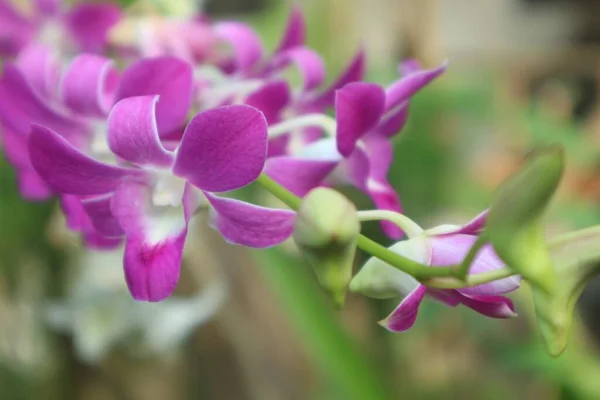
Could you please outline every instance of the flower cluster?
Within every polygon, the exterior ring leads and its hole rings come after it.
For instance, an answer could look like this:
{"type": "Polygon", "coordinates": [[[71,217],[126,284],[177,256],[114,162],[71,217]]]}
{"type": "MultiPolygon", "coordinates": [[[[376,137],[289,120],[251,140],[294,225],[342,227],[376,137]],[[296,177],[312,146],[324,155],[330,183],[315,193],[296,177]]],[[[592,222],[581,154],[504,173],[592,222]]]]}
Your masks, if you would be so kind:
{"type": "MultiPolygon", "coordinates": [[[[0,80],[0,124],[3,149],[15,169],[22,196],[30,201],[59,197],[68,225],[92,248],[111,249],[125,242],[124,269],[128,287],[134,299],[155,302],[167,298],[177,285],[183,249],[190,220],[199,211],[208,210],[212,226],[229,242],[258,249],[277,245],[293,235],[296,211],[268,208],[237,199],[232,192],[264,177],[291,196],[305,197],[314,188],[353,185],[370,196],[378,210],[401,212],[399,197],[386,178],[393,159],[392,139],[405,126],[411,97],[445,71],[446,63],[434,69],[423,69],[412,59],[399,65],[400,79],[385,87],[363,81],[365,54],[361,49],[331,85],[324,85],[325,65],[319,54],[305,44],[305,20],[299,9],[293,9],[276,50],[266,53],[257,34],[246,24],[232,21],[214,22],[201,15],[183,20],[137,20],[112,5],[80,4],[71,9],[52,0],[41,0],[27,13],[0,2],[0,50],[6,58],[0,80]],[[59,42],[48,43],[44,39],[49,28],[57,32],[59,42]],[[300,74],[300,85],[292,84],[289,71],[300,74]]],[[[512,303],[500,295],[518,287],[516,279],[452,291],[428,289],[414,280],[397,285],[410,289],[408,295],[386,324],[391,330],[403,330],[413,323],[418,302],[426,293],[449,305],[464,304],[492,318],[512,316],[512,303]]],[[[444,266],[460,262],[473,243],[477,231],[464,228],[439,236],[402,241],[390,250],[413,254],[409,258],[428,266],[444,266]],[[417,256],[414,248],[428,249],[417,256]]],[[[489,247],[473,262],[473,273],[503,267],[489,247]]],[[[383,220],[383,229],[391,239],[402,239],[404,226],[383,220]]],[[[352,256],[357,240],[349,238],[345,254],[352,256]]],[[[367,265],[357,280],[372,269],[367,265]]]]}

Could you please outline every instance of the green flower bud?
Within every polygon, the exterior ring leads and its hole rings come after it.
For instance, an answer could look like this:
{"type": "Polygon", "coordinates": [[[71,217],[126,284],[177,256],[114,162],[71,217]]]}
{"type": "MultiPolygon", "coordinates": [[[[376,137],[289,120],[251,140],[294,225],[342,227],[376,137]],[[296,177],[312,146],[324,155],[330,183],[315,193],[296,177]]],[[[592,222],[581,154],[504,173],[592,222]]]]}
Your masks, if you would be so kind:
{"type": "Polygon", "coordinates": [[[311,265],[321,286],[330,294],[335,304],[340,307],[343,305],[348,285],[352,277],[352,267],[357,240],[360,233],[360,224],[354,204],[334,189],[318,188],[311,191],[303,200],[297,214],[294,228],[293,239],[305,258],[311,265]]]}
{"type": "Polygon", "coordinates": [[[592,278],[600,273],[600,226],[568,234],[552,242],[550,246],[550,252],[557,274],[557,287],[551,294],[533,286],[533,297],[538,325],[543,339],[549,353],[554,356],[560,355],[566,347],[572,323],[574,309],[576,302],[586,285],[592,278]]]}
{"type": "Polygon", "coordinates": [[[535,154],[527,165],[501,185],[499,193],[490,208],[486,223],[485,234],[492,244],[498,256],[510,267],[534,285],[548,292],[552,291],[556,282],[556,278],[546,243],[543,227],[541,222],[548,204],[556,190],[562,176],[564,165],[564,153],[561,147],[555,146],[543,150],[535,154]]]}

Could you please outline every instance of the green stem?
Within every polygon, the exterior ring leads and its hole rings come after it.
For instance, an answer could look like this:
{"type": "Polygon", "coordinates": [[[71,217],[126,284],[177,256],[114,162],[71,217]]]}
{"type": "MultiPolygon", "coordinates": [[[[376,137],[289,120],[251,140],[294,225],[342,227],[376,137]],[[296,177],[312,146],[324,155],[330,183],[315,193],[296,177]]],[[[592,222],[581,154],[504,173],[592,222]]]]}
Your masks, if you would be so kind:
{"type": "Polygon", "coordinates": [[[365,211],[358,211],[357,214],[360,222],[361,221],[385,220],[393,223],[403,230],[409,239],[417,236],[423,233],[423,229],[411,219],[400,213],[388,210],[367,210],[365,211]]]}
{"type": "Polygon", "coordinates": [[[457,289],[475,286],[512,276],[517,275],[515,272],[508,267],[504,267],[499,269],[468,276],[465,280],[449,277],[441,278],[437,278],[421,281],[425,285],[433,288],[448,289],[457,289]]]}
{"type": "Polygon", "coordinates": [[[480,235],[472,246],[460,265],[457,268],[455,276],[459,279],[464,281],[467,279],[471,264],[472,264],[480,249],[485,245],[486,241],[483,235],[480,235]]]}
{"type": "MultiPolygon", "coordinates": [[[[453,276],[456,272],[455,268],[451,267],[441,267],[431,268],[427,266],[411,260],[389,250],[385,247],[363,235],[359,235],[357,242],[359,248],[373,256],[378,258],[396,268],[418,279],[423,279],[435,277],[446,277],[453,276]]],[[[262,173],[257,180],[260,185],[291,208],[296,210],[300,207],[301,199],[280,185],[264,173],[262,173]]]]}

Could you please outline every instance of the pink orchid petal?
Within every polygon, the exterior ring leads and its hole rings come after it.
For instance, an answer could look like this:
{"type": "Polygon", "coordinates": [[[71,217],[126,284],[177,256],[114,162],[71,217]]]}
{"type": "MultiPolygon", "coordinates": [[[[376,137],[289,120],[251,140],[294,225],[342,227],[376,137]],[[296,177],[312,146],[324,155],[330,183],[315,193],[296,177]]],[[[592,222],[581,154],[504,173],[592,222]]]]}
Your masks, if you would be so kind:
{"type": "Polygon", "coordinates": [[[118,237],[123,236],[124,232],[116,218],[112,215],[111,206],[112,194],[98,197],[89,199],[83,199],[81,202],[84,209],[97,233],[106,237],[118,237]]]}
{"type": "Polygon", "coordinates": [[[13,130],[3,127],[0,130],[0,136],[2,143],[2,149],[8,161],[15,167],[20,168],[32,169],[27,148],[27,135],[15,133],[13,130]]]}
{"type": "Polygon", "coordinates": [[[52,191],[39,175],[34,170],[17,170],[19,192],[25,199],[33,201],[41,201],[46,200],[52,197],[53,193],[52,191]]]}
{"type": "Polygon", "coordinates": [[[459,295],[461,303],[466,306],[483,315],[493,318],[511,318],[517,316],[513,302],[508,297],[500,296],[469,296],[459,295]]]}
{"type": "Polygon", "coordinates": [[[370,130],[376,126],[382,116],[385,99],[385,95],[383,89],[377,85],[368,83],[357,82],[346,85],[336,92],[335,103],[337,127],[337,144],[339,152],[346,157],[350,155],[355,149],[357,141],[370,130]]]}
{"type": "Polygon", "coordinates": [[[55,15],[60,9],[62,1],[60,0],[35,0],[36,9],[44,16],[49,17],[55,15]]]}
{"type": "Polygon", "coordinates": [[[387,316],[384,320],[378,322],[379,324],[391,332],[403,332],[411,328],[414,324],[417,317],[419,306],[427,291],[427,287],[420,285],[407,295],[391,314],[387,316]]]}
{"type": "Polygon", "coordinates": [[[41,44],[31,44],[21,51],[15,62],[16,67],[17,67],[34,90],[42,97],[47,98],[51,97],[57,87],[59,81],[60,75],[59,65],[51,49],[41,44]]]}
{"type": "Polygon", "coordinates": [[[2,126],[16,133],[27,135],[32,123],[44,125],[66,137],[77,136],[81,138],[87,134],[87,127],[80,122],[53,109],[36,93],[18,68],[10,64],[4,64],[3,75],[0,81],[0,122],[2,126]]]}
{"type": "Polygon", "coordinates": [[[122,16],[121,10],[117,5],[108,3],[81,3],[73,6],[65,16],[64,22],[66,27],[71,34],[70,38],[79,46],[81,51],[87,51],[95,53],[100,53],[104,51],[107,44],[107,35],[110,29],[119,22],[122,16]]]}
{"type": "MultiPolygon", "coordinates": [[[[432,251],[431,266],[446,266],[460,264],[477,239],[475,236],[460,234],[448,234],[430,237],[432,251]]],[[[493,296],[510,292],[516,290],[520,285],[518,277],[509,277],[472,287],[459,289],[459,293],[476,296],[482,295],[493,296]]],[[[478,253],[471,266],[470,274],[474,275],[485,272],[496,270],[503,267],[504,263],[496,256],[490,245],[485,245],[478,253]]]]}
{"type": "Polygon", "coordinates": [[[81,197],[74,195],[62,194],[60,197],[60,205],[66,219],[66,223],[68,228],[74,231],[80,232],[84,232],[92,230],[91,222],[82,204],[81,197]]]}
{"type": "Polygon", "coordinates": [[[361,48],[350,62],[346,68],[335,81],[320,94],[316,98],[312,100],[313,106],[319,109],[324,109],[334,105],[335,92],[350,83],[361,80],[364,76],[365,64],[365,52],[361,48]]]}
{"type": "Polygon", "coordinates": [[[140,166],[149,165],[164,167],[170,167],[174,160],[174,154],[164,148],[160,140],[156,123],[156,114],[157,102],[160,101],[159,96],[140,96],[126,98],[118,102],[113,108],[108,118],[108,144],[112,152],[123,159],[140,166]]]}
{"type": "MultiPolygon", "coordinates": [[[[294,64],[300,73],[304,83],[303,87],[304,91],[309,91],[321,85],[325,77],[325,65],[319,54],[313,50],[305,47],[298,47],[289,50],[284,53],[281,53],[280,58],[281,65],[286,65],[290,63],[294,64]]],[[[277,59],[273,62],[277,63],[277,59]]]]}
{"type": "Polygon", "coordinates": [[[485,226],[486,221],[488,212],[488,210],[485,210],[470,221],[465,224],[455,231],[451,232],[451,234],[458,233],[458,234],[477,235],[481,233],[485,226]]]}
{"type": "Polygon", "coordinates": [[[88,247],[96,249],[113,249],[119,246],[121,242],[120,238],[105,237],[96,231],[82,203],[82,199],[78,196],[70,195],[60,195],[60,203],[63,213],[65,214],[67,225],[71,230],[81,233],[85,242],[88,247]]]}
{"type": "Polygon", "coordinates": [[[233,105],[215,108],[205,111],[197,115],[191,120],[186,129],[178,150],[173,170],[175,174],[187,179],[197,187],[203,190],[214,192],[228,191],[242,187],[250,183],[258,177],[264,166],[267,149],[267,125],[263,114],[255,108],[245,105],[233,105]]]}
{"type": "Polygon", "coordinates": [[[117,87],[119,83],[119,76],[117,71],[110,59],[90,54],[83,54],[78,56],[73,60],[64,74],[61,83],[60,91],[65,105],[75,112],[86,116],[103,117],[106,115],[114,103],[116,94],[117,87]]]}
{"type": "Polygon", "coordinates": [[[314,160],[302,158],[281,156],[283,157],[274,157],[267,160],[265,167],[265,173],[280,184],[298,196],[302,197],[314,188],[322,184],[325,179],[335,168],[338,164],[338,161],[318,160],[314,160]]]}
{"type": "Polygon", "coordinates": [[[94,231],[83,233],[83,238],[85,243],[87,247],[91,249],[102,250],[114,250],[120,247],[122,244],[123,238],[116,238],[106,237],[94,231]]]}
{"type": "Polygon", "coordinates": [[[236,70],[237,71],[250,72],[263,57],[263,48],[259,37],[253,29],[246,24],[235,22],[222,22],[215,25],[214,30],[216,36],[230,45],[233,52],[233,58],[236,70]]]}
{"type": "Polygon", "coordinates": [[[279,244],[291,236],[293,229],[295,213],[289,210],[273,209],[258,206],[233,199],[215,196],[208,193],[204,193],[212,206],[211,226],[221,233],[227,242],[255,248],[266,248],[279,244]]]}
{"type": "Polygon", "coordinates": [[[281,118],[282,112],[286,106],[288,106],[291,100],[291,93],[289,85],[286,81],[278,80],[275,81],[267,82],[259,89],[250,94],[245,100],[245,104],[256,108],[263,113],[269,125],[278,122],[281,118]]]}
{"type": "Polygon", "coordinates": [[[36,30],[35,26],[31,21],[21,14],[12,6],[10,2],[4,1],[0,1],[0,56],[15,56],[24,47],[31,42],[36,30]]]}
{"type": "Polygon", "coordinates": [[[117,96],[117,101],[129,97],[148,95],[160,95],[156,110],[157,128],[161,137],[169,134],[181,127],[187,119],[192,100],[193,84],[193,74],[192,67],[188,62],[174,57],[165,56],[161,57],[143,59],[135,63],[125,70],[122,76],[117,96]]]}
{"type": "Polygon", "coordinates": [[[304,44],[306,35],[306,24],[303,13],[299,7],[294,6],[287,21],[286,28],[275,53],[280,53],[290,49],[304,44]]]}
{"type": "Polygon", "coordinates": [[[386,89],[386,96],[385,109],[389,110],[407,101],[416,93],[440,75],[445,72],[448,64],[445,62],[439,67],[433,69],[425,70],[418,68],[417,69],[414,61],[409,61],[409,66],[406,70],[407,73],[399,80],[386,89]]]}
{"type": "Polygon", "coordinates": [[[396,110],[387,113],[375,130],[377,133],[382,135],[386,137],[390,137],[395,135],[400,132],[407,122],[408,118],[409,103],[407,102],[396,110]]]}
{"type": "Polygon", "coordinates": [[[125,232],[127,238],[124,259],[125,276],[128,287],[133,298],[140,301],[158,302],[165,299],[173,292],[178,282],[182,258],[182,254],[187,232],[187,223],[184,217],[183,207],[156,207],[151,204],[151,188],[144,182],[131,180],[123,182],[115,191],[111,203],[111,211],[125,232]]]}
{"type": "Polygon", "coordinates": [[[137,176],[144,175],[143,171],[124,168],[108,165],[94,160],[79,151],[64,139],[51,130],[43,126],[33,124],[28,143],[31,164],[38,173],[52,189],[65,194],[90,195],[104,194],[113,191],[119,183],[121,179],[127,176],[137,176]]]}

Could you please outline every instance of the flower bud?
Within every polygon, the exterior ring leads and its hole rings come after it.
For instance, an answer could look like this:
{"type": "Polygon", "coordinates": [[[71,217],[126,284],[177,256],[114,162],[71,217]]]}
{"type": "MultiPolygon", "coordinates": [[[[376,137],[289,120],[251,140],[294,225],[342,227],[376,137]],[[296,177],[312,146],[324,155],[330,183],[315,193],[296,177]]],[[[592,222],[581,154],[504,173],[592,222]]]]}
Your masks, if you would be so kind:
{"type": "Polygon", "coordinates": [[[534,287],[532,288],[537,322],[543,339],[549,353],[554,356],[560,355],[566,347],[572,323],[574,308],[578,298],[589,281],[600,273],[600,230],[596,227],[565,235],[563,239],[555,240],[550,247],[550,254],[556,270],[557,278],[557,287],[551,294],[534,287]]]}
{"type": "Polygon", "coordinates": [[[534,285],[547,291],[551,291],[556,282],[556,278],[545,240],[543,227],[541,221],[545,211],[560,181],[564,167],[564,154],[561,147],[555,146],[543,150],[536,154],[527,165],[505,182],[500,188],[499,193],[490,208],[487,218],[485,234],[492,244],[498,256],[510,267],[534,285]]]}
{"type": "Polygon", "coordinates": [[[357,240],[360,233],[360,224],[354,204],[338,192],[327,188],[318,188],[313,190],[304,198],[296,217],[293,235],[294,241],[306,259],[311,265],[321,286],[331,295],[334,302],[337,306],[342,307],[344,301],[348,284],[352,276],[352,266],[357,240]]]}

